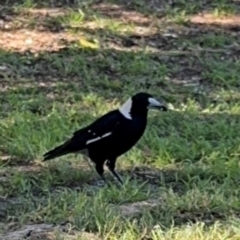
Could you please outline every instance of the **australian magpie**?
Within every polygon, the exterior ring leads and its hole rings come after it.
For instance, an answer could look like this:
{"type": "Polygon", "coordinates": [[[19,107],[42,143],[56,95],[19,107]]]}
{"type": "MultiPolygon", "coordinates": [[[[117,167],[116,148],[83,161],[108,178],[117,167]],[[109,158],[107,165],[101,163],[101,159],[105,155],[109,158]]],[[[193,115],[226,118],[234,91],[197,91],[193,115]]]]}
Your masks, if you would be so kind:
{"type": "Polygon", "coordinates": [[[91,159],[91,161],[95,163],[95,169],[105,182],[104,171],[104,165],[105,161],[108,168],[121,184],[122,180],[115,170],[115,163],[118,157],[132,148],[142,136],[145,130],[147,123],[147,119],[148,109],[158,109],[163,111],[167,111],[167,107],[162,103],[158,101],[151,95],[147,93],[141,92],[131,97],[118,109],[113,110],[100,117],[91,124],[73,133],[73,136],[63,144],[44,154],[44,161],[72,153],[81,153],[91,159]]]}

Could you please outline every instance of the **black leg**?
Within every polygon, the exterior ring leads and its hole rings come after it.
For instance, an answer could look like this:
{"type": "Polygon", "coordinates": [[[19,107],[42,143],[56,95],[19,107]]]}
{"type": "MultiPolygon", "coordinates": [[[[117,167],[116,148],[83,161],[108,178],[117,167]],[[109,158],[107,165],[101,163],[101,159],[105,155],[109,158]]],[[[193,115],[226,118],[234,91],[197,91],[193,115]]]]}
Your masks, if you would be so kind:
{"type": "Polygon", "coordinates": [[[95,167],[95,168],[97,172],[104,181],[105,183],[106,181],[106,180],[103,174],[104,173],[103,164],[101,163],[102,164],[97,163],[95,167]]]}
{"type": "Polygon", "coordinates": [[[123,184],[123,182],[120,176],[116,173],[115,169],[115,165],[116,159],[111,159],[106,161],[108,162],[106,164],[109,169],[113,175],[117,178],[120,183],[123,184]]]}

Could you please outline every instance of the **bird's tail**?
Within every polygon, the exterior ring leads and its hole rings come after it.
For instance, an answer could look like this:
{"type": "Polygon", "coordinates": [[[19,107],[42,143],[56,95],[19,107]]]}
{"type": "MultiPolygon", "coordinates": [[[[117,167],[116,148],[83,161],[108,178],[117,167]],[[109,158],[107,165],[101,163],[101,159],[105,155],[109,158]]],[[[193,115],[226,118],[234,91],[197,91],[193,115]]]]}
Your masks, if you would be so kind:
{"type": "Polygon", "coordinates": [[[60,156],[65,155],[71,152],[69,146],[70,145],[70,141],[68,141],[63,144],[51,150],[43,155],[44,159],[42,160],[45,161],[50,160],[60,156]]]}

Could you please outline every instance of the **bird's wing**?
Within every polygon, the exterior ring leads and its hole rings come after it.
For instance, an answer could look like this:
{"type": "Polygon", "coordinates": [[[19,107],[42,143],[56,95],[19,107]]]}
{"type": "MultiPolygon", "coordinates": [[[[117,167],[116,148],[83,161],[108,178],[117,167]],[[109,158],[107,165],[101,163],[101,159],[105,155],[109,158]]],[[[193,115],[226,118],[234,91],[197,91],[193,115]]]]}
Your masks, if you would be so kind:
{"type": "Polygon", "coordinates": [[[102,139],[105,139],[111,136],[116,130],[120,124],[122,116],[117,110],[114,110],[104,115],[98,119],[88,126],[74,132],[72,138],[66,141],[66,142],[52,150],[44,154],[44,161],[52,159],[69,153],[74,152],[80,151],[86,148],[90,145],[102,139]]]}
{"type": "Polygon", "coordinates": [[[75,139],[84,138],[85,144],[88,145],[92,143],[112,135],[119,125],[122,116],[117,112],[119,111],[114,110],[104,115],[98,119],[88,126],[77,131],[73,133],[73,138],[75,139]]]}

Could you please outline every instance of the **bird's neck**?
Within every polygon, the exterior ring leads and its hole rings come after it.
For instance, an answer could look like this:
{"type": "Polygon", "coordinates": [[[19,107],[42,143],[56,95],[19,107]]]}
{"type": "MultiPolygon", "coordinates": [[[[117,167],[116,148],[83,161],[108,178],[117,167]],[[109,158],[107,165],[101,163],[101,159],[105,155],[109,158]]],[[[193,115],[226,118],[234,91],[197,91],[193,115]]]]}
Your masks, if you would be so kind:
{"type": "Polygon", "coordinates": [[[128,119],[132,119],[131,112],[132,105],[132,101],[130,97],[119,109],[120,113],[126,118],[128,119]]]}
{"type": "Polygon", "coordinates": [[[148,113],[148,109],[144,109],[139,107],[140,108],[136,107],[133,106],[131,110],[131,114],[130,112],[131,116],[133,116],[147,118],[148,113]]]}
{"type": "Polygon", "coordinates": [[[140,106],[137,106],[132,103],[132,99],[130,97],[119,109],[119,110],[124,117],[131,120],[134,116],[139,117],[147,117],[148,111],[148,109],[145,109],[140,106]]]}

